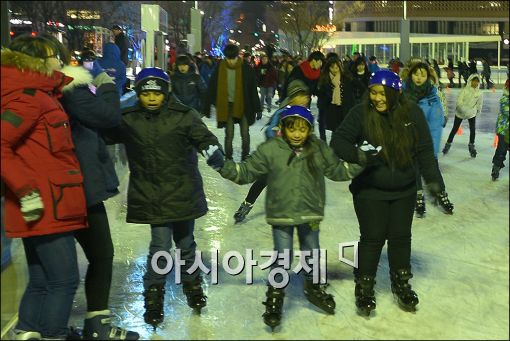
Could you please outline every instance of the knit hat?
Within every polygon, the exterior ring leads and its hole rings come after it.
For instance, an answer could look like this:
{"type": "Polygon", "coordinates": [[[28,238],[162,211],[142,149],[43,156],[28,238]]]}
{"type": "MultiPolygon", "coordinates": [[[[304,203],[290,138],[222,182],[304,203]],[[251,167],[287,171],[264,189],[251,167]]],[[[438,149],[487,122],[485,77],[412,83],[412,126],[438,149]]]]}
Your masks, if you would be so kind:
{"type": "Polygon", "coordinates": [[[296,95],[300,93],[304,93],[305,95],[309,95],[309,88],[302,80],[296,79],[292,81],[288,84],[287,91],[287,96],[281,104],[281,107],[285,107],[289,103],[291,98],[295,97],[296,95]]]}
{"type": "Polygon", "coordinates": [[[138,96],[142,91],[157,91],[167,95],[169,91],[170,81],[168,75],[162,70],[158,68],[153,67],[149,67],[142,70],[137,76],[135,83],[135,89],[138,96]]]}

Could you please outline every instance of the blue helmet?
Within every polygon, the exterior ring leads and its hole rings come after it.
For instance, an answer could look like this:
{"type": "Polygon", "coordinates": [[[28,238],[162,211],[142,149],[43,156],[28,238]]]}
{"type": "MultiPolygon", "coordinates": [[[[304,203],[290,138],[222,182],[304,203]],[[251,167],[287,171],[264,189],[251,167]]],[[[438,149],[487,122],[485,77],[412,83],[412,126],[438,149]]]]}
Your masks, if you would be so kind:
{"type": "Polygon", "coordinates": [[[141,70],[138,74],[135,80],[135,89],[138,95],[142,91],[158,91],[167,94],[170,86],[170,81],[169,77],[165,71],[159,68],[155,67],[148,67],[141,70]]]}
{"type": "Polygon", "coordinates": [[[302,118],[303,119],[308,122],[311,128],[313,128],[314,124],[314,118],[312,113],[308,108],[301,106],[293,105],[295,106],[287,106],[282,112],[280,116],[280,122],[284,120],[285,118],[293,116],[302,118]]]}
{"type": "Polygon", "coordinates": [[[379,70],[372,74],[368,86],[377,85],[381,85],[389,87],[394,89],[400,91],[402,87],[402,82],[398,74],[394,73],[393,71],[387,70],[379,70]]]}

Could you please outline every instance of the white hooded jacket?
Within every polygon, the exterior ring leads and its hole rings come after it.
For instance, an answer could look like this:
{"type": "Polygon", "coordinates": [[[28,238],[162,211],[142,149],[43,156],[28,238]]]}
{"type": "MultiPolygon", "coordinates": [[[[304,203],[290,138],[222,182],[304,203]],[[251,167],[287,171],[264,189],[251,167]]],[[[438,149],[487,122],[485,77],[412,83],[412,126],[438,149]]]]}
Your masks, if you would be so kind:
{"type": "Polygon", "coordinates": [[[471,85],[471,80],[474,78],[478,78],[480,81],[480,76],[477,74],[471,74],[467,81],[467,85],[461,90],[456,103],[456,117],[463,119],[469,119],[474,117],[480,113],[482,108],[483,100],[483,95],[478,86],[475,90],[471,85]]]}

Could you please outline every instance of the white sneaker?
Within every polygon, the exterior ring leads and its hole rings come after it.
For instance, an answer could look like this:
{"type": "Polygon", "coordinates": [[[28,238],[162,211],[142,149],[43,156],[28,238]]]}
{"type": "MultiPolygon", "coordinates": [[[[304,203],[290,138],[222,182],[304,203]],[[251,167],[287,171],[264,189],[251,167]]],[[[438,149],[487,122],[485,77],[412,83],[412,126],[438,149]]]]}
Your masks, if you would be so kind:
{"type": "Polygon", "coordinates": [[[14,329],[13,328],[10,332],[10,336],[12,340],[41,340],[41,335],[39,332],[31,331],[26,331],[14,329]]]}

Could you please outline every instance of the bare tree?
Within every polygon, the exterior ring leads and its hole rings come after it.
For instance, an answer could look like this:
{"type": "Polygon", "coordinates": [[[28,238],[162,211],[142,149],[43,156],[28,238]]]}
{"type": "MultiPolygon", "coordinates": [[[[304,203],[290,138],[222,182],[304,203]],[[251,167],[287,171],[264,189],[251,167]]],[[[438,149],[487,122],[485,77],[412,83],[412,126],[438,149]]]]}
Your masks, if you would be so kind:
{"type": "Polygon", "coordinates": [[[202,24],[202,45],[206,50],[218,49],[222,49],[226,44],[230,35],[230,30],[235,28],[237,24],[234,20],[234,12],[241,6],[241,1],[200,1],[199,8],[205,12],[202,24]]]}
{"type": "Polygon", "coordinates": [[[326,25],[328,22],[328,15],[327,2],[313,1],[280,1],[273,4],[273,8],[267,13],[272,21],[279,23],[279,27],[284,32],[288,39],[292,39],[296,44],[296,48],[297,52],[304,56],[308,55],[311,50],[318,48],[318,43],[328,35],[324,32],[311,30],[317,25],[326,25]]]}

